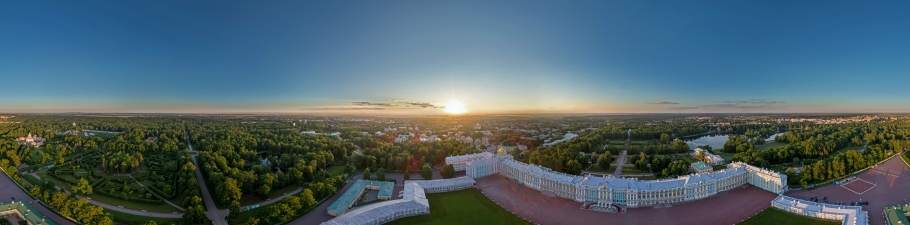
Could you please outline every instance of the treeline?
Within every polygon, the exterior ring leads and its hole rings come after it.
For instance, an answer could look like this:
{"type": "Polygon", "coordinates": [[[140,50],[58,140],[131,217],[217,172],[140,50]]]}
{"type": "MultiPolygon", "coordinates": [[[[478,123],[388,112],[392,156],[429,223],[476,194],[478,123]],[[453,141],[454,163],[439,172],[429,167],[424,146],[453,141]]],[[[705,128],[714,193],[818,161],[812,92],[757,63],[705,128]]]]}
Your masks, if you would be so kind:
{"type": "Polygon", "coordinates": [[[48,182],[43,184],[36,184],[29,189],[29,194],[40,199],[52,208],[57,210],[62,216],[72,218],[84,224],[113,225],[112,215],[103,212],[103,207],[92,205],[85,199],[78,199],[71,197],[63,191],[56,191],[53,183],[48,182]]]}
{"type": "Polygon", "coordinates": [[[303,135],[285,123],[245,123],[239,119],[197,119],[187,123],[194,146],[200,152],[197,158],[204,176],[213,184],[213,199],[220,205],[228,206],[232,212],[238,212],[242,196],[246,194],[255,194],[266,199],[272,191],[292,185],[303,186],[312,183],[319,183],[329,178],[328,167],[334,165],[344,165],[349,154],[357,148],[352,143],[342,143],[333,137],[303,135]]]}
{"type": "Polygon", "coordinates": [[[448,140],[432,142],[406,142],[390,144],[376,138],[368,137],[362,137],[355,141],[362,149],[362,154],[355,155],[352,160],[354,165],[359,169],[369,168],[374,171],[383,168],[387,171],[402,171],[414,172],[420,169],[424,164],[439,165],[444,163],[446,157],[456,155],[472,154],[476,152],[471,145],[455,140],[448,140]]]}
{"type": "Polygon", "coordinates": [[[766,168],[776,165],[783,164],[790,167],[787,172],[791,185],[798,185],[805,186],[812,183],[821,182],[841,177],[867,167],[900,152],[910,145],[908,129],[910,125],[903,121],[891,122],[854,123],[831,125],[813,125],[807,129],[791,130],[777,137],[775,141],[789,143],[785,146],[761,151],[757,151],[750,147],[737,147],[750,144],[747,138],[730,138],[725,146],[737,146],[733,161],[740,161],[766,168]],[[857,147],[866,146],[864,151],[847,150],[840,154],[832,156],[837,150],[852,146],[857,147]],[[802,167],[801,172],[797,173],[798,167],[802,167]]]}
{"type": "Polygon", "coordinates": [[[257,216],[249,218],[245,224],[252,225],[263,225],[280,224],[296,218],[308,212],[316,207],[320,199],[325,199],[335,194],[339,188],[344,186],[345,180],[340,176],[337,176],[327,179],[323,182],[318,182],[308,188],[303,189],[299,194],[286,197],[279,202],[270,205],[262,210],[258,211],[257,216]]]}

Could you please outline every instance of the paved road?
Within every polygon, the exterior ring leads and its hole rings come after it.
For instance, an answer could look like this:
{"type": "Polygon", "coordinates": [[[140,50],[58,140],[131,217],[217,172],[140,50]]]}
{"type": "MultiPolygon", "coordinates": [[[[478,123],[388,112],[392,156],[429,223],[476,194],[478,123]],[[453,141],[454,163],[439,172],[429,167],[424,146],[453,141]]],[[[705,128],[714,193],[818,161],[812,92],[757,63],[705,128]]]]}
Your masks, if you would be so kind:
{"type": "Polygon", "coordinates": [[[617,175],[621,174],[622,172],[622,167],[626,165],[627,157],[627,150],[623,150],[621,153],[619,158],[616,164],[617,164],[616,170],[615,170],[614,174],[617,175]]]}
{"type": "MultiPolygon", "coordinates": [[[[298,194],[299,193],[303,190],[302,188],[298,187],[299,188],[289,193],[283,195],[277,198],[272,199],[258,203],[252,205],[258,205],[260,206],[258,207],[263,207],[274,203],[280,201],[286,197],[298,194]]],[[[245,208],[247,206],[241,206],[241,209],[245,208]]],[[[247,205],[250,206],[252,206],[251,205],[247,205]]]]}
{"type": "Polygon", "coordinates": [[[12,201],[13,196],[17,201],[27,201],[41,213],[51,220],[59,224],[68,225],[73,225],[74,223],[56,214],[50,210],[39,203],[35,202],[29,195],[17,187],[15,183],[3,171],[4,175],[0,175],[0,202],[7,202],[12,201]]]}

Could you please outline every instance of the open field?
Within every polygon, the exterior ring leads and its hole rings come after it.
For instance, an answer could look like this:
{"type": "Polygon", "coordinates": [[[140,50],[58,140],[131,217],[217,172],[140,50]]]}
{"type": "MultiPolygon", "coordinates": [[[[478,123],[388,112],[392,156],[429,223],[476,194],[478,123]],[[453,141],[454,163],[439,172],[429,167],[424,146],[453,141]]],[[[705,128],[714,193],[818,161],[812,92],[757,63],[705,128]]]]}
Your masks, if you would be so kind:
{"type": "Polygon", "coordinates": [[[846,151],[851,150],[859,151],[863,149],[863,146],[848,146],[850,147],[845,147],[837,150],[828,155],[828,157],[832,157],[837,155],[844,154],[846,151]]]}
{"type": "Polygon", "coordinates": [[[717,155],[723,158],[725,162],[731,162],[733,160],[735,153],[733,153],[724,152],[722,153],[717,154],[717,155]]]}
{"type": "MultiPolygon", "coordinates": [[[[622,167],[622,173],[648,173],[648,171],[646,170],[642,171],[637,169],[633,166],[622,167]]],[[[615,168],[612,169],[615,171],[615,168]]]]}
{"type": "Polygon", "coordinates": [[[757,215],[750,218],[739,224],[742,225],[764,225],[768,224],[781,225],[837,225],[842,223],[838,222],[815,219],[785,212],[775,208],[768,208],[757,215]]]}
{"type": "Polygon", "coordinates": [[[656,208],[652,207],[631,208],[625,213],[614,214],[580,209],[581,203],[564,198],[548,196],[540,192],[522,185],[510,179],[497,175],[492,175],[477,179],[477,187],[485,195],[501,206],[520,217],[527,218],[535,224],[558,225],[567,224],[589,224],[593,225],[602,224],[683,224],[734,224],[748,218],[769,207],[771,201],[778,195],[747,185],[709,198],[681,204],[675,204],[671,207],[656,208]]]}
{"type": "MultiPolygon", "coordinates": [[[[268,199],[263,199],[256,194],[250,194],[245,196],[244,195],[240,205],[242,206],[251,205],[265,201],[268,199]]],[[[274,190],[269,194],[269,198],[278,198],[286,193],[290,193],[299,187],[295,185],[290,185],[280,189],[274,190]]]]}
{"type": "Polygon", "coordinates": [[[755,146],[755,150],[761,151],[773,148],[777,148],[782,147],[787,145],[787,143],[783,143],[775,141],[770,141],[772,142],[768,142],[765,144],[757,146],[755,146]]]}
{"type": "Polygon", "coordinates": [[[615,171],[615,167],[611,166],[610,168],[604,169],[597,165],[593,165],[587,170],[590,172],[596,172],[607,173],[611,173],[615,171]]]}
{"type": "Polygon", "coordinates": [[[532,224],[507,211],[489,199],[477,190],[473,188],[459,191],[431,194],[427,195],[431,210],[431,214],[404,218],[396,220],[388,224],[392,225],[419,224],[492,224],[532,224]]]}
{"type": "Polygon", "coordinates": [[[332,166],[328,168],[327,169],[331,176],[343,175],[342,174],[344,171],[345,166],[332,166]]]}
{"type": "Polygon", "coordinates": [[[124,200],[119,199],[106,196],[95,193],[87,196],[94,200],[112,205],[118,206],[122,206],[128,209],[143,210],[147,210],[149,212],[153,212],[170,213],[175,212],[182,213],[182,211],[166,203],[156,204],[148,204],[135,202],[124,200]]]}

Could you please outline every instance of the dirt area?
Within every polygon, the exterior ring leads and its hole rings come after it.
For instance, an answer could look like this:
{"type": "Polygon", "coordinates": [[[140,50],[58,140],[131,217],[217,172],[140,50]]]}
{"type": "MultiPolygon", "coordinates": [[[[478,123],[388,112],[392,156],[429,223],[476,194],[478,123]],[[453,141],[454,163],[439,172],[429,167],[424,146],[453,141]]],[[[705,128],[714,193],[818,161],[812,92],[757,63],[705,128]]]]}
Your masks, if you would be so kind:
{"type": "Polygon", "coordinates": [[[547,196],[538,191],[528,188],[501,176],[495,175],[477,179],[477,187],[487,196],[508,210],[521,217],[526,218],[535,223],[548,225],[555,224],[700,224],[734,224],[746,219],[769,207],[771,201],[778,195],[748,185],[708,198],[669,207],[656,208],[652,207],[632,208],[625,213],[614,214],[580,209],[581,203],[562,198],[547,196]]]}

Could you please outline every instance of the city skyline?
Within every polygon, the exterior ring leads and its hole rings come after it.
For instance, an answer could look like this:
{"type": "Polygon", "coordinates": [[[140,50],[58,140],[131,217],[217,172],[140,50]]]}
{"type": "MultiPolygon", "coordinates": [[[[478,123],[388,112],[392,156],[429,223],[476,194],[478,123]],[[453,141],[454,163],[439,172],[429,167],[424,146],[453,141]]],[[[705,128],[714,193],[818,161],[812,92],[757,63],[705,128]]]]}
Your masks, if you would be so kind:
{"type": "Polygon", "coordinates": [[[910,82],[910,27],[910,3],[893,1],[877,2],[638,2],[527,2],[493,1],[427,2],[417,1],[363,2],[294,2],[24,2],[4,3],[0,10],[0,70],[6,87],[0,89],[0,112],[243,113],[333,113],[380,114],[621,113],[851,113],[910,112],[910,103],[904,83],[910,82]],[[464,109],[451,110],[460,103],[464,109]]]}

